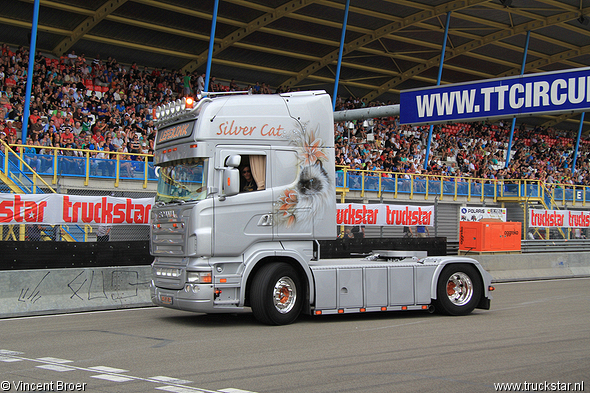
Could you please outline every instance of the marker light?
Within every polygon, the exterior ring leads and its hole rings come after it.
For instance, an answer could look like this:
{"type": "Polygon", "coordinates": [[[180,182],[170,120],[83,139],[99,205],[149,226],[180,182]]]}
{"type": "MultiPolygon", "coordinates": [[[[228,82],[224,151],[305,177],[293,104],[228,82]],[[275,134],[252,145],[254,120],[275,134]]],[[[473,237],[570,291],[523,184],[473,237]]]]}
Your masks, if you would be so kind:
{"type": "Polygon", "coordinates": [[[187,109],[192,109],[194,105],[194,99],[191,97],[186,97],[186,104],[185,104],[187,109]]]}
{"type": "Polygon", "coordinates": [[[186,282],[190,283],[211,283],[212,281],[211,272],[187,272],[186,282]]]}

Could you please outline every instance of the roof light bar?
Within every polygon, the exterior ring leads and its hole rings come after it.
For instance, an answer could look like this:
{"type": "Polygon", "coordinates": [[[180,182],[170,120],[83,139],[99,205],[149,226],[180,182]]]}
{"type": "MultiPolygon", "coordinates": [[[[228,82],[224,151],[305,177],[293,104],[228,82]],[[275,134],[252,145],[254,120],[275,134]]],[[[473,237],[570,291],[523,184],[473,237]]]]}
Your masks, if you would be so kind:
{"type": "Polygon", "coordinates": [[[197,95],[196,99],[192,97],[184,97],[180,98],[175,101],[164,104],[154,108],[153,113],[155,119],[161,126],[172,123],[188,114],[192,111],[195,110],[198,105],[194,104],[198,101],[200,103],[204,99],[210,100],[212,97],[224,95],[252,94],[251,90],[249,91],[227,92],[201,92],[197,95]]]}

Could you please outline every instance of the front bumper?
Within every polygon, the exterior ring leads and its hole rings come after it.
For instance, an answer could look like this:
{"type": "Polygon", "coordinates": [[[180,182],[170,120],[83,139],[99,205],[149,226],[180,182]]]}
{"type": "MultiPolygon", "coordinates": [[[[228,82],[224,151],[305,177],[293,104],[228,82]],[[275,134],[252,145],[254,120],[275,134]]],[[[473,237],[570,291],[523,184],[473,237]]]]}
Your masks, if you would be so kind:
{"type": "Polygon", "coordinates": [[[214,302],[215,294],[215,287],[211,284],[191,284],[192,289],[187,291],[186,289],[175,290],[156,287],[152,281],[150,287],[151,299],[154,304],[159,306],[193,312],[202,313],[216,313],[239,312],[245,309],[234,304],[214,302]]]}

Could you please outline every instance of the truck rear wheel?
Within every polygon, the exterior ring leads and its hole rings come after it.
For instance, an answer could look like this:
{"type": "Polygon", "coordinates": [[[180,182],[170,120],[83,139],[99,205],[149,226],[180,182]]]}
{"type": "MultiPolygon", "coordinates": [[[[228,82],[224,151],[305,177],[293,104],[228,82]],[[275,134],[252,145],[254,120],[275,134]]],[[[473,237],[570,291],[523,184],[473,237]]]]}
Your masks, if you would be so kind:
{"type": "Polygon", "coordinates": [[[437,287],[437,299],[435,303],[437,311],[447,315],[465,315],[471,313],[479,302],[482,295],[482,284],[479,275],[473,266],[466,264],[458,264],[445,267],[438,278],[437,287]]]}
{"type": "Polygon", "coordinates": [[[287,263],[272,263],[262,267],[257,273],[252,282],[250,301],[253,312],[257,320],[263,323],[271,325],[282,325],[289,324],[295,321],[299,315],[302,307],[303,297],[303,293],[300,279],[295,269],[287,263]]]}

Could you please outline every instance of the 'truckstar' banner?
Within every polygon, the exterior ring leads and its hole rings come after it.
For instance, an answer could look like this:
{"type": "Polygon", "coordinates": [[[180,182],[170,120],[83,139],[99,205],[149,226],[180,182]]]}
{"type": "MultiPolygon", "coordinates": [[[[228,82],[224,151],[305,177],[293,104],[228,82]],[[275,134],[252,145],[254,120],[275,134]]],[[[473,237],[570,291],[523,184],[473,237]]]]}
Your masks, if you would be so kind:
{"type": "Polygon", "coordinates": [[[584,211],[558,210],[549,210],[529,209],[529,227],[558,227],[581,228],[590,228],[590,212],[584,211]]]}
{"type": "Polygon", "coordinates": [[[417,206],[397,205],[375,204],[337,204],[337,225],[395,226],[434,226],[434,206],[417,206]]]}
{"type": "Polygon", "coordinates": [[[154,198],[142,198],[138,199],[103,196],[83,196],[56,194],[39,194],[23,195],[2,193],[0,197],[0,224],[27,224],[40,223],[53,225],[72,224],[149,224],[149,213],[154,202],[154,198]]]}

